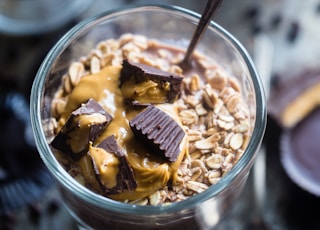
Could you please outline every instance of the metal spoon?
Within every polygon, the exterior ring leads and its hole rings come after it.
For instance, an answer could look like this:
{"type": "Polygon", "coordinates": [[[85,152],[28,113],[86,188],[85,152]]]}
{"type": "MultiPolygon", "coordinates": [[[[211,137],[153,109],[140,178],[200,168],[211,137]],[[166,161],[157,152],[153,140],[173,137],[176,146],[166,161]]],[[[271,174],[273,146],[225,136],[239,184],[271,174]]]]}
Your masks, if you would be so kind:
{"type": "Polygon", "coordinates": [[[190,60],[193,52],[199,41],[200,41],[204,34],[212,17],[215,13],[219,7],[222,1],[223,0],[208,0],[206,6],[198,24],[196,29],[190,42],[187,51],[183,60],[180,64],[180,66],[184,69],[189,67],[190,65],[190,60]]]}

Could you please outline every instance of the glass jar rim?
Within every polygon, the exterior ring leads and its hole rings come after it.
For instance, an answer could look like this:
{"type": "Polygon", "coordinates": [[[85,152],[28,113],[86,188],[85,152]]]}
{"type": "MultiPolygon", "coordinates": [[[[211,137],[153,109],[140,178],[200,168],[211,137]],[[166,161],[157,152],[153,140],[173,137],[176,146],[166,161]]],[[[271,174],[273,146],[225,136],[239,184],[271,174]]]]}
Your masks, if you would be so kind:
{"type": "Polygon", "coordinates": [[[243,155],[228,173],[221,178],[216,184],[212,185],[206,190],[198,194],[183,201],[175,202],[169,205],[149,206],[143,206],[125,203],[117,201],[104,197],[93,192],[74,180],[62,167],[53,154],[47,141],[42,127],[41,116],[41,106],[44,86],[46,78],[55,59],[65,48],[65,44],[81,33],[84,29],[89,27],[94,23],[100,20],[102,21],[115,15],[130,13],[141,10],[153,10],[179,13],[185,17],[189,17],[199,21],[200,15],[192,11],[177,6],[156,4],[135,4],[118,9],[110,10],[84,20],[76,25],[61,38],[50,51],[43,61],[34,80],[31,92],[30,104],[31,122],[35,136],[36,144],[43,161],[51,173],[66,187],[76,192],[73,193],[88,202],[103,209],[106,209],[121,213],[131,214],[152,215],[165,212],[170,213],[193,208],[199,203],[201,203],[215,196],[224,190],[230,182],[234,180],[236,176],[243,171],[249,163],[254,160],[254,156],[260,145],[266,124],[266,114],[265,101],[262,84],[250,56],[242,44],[227,31],[216,23],[211,21],[209,26],[222,34],[228,39],[241,55],[248,68],[255,92],[262,92],[261,94],[255,93],[255,104],[256,111],[255,122],[251,138],[243,155]]]}

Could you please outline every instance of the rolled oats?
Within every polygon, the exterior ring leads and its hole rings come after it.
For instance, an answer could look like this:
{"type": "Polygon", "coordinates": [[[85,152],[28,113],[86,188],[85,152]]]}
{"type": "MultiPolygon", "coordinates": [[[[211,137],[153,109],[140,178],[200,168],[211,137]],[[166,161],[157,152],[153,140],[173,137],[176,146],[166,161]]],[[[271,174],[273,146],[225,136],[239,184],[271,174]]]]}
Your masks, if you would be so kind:
{"type": "Polygon", "coordinates": [[[233,131],[237,133],[245,133],[249,131],[249,124],[244,122],[243,122],[241,123],[240,123],[233,128],[233,131]]]}
{"type": "Polygon", "coordinates": [[[100,60],[95,56],[93,56],[90,61],[90,69],[92,74],[94,74],[100,72],[100,60]]]}
{"type": "Polygon", "coordinates": [[[149,202],[150,201],[146,198],[141,199],[137,200],[136,200],[128,203],[132,204],[139,205],[143,206],[148,204],[149,202]]]}
{"type": "Polygon", "coordinates": [[[211,169],[220,169],[221,167],[221,163],[222,165],[223,160],[221,156],[217,154],[215,154],[205,159],[205,163],[208,168],[211,169]]]}
{"type": "Polygon", "coordinates": [[[182,124],[186,125],[190,125],[196,123],[197,123],[197,122],[199,118],[195,110],[194,109],[190,109],[188,110],[184,110],[179,113],[180,119],[181,117],[182,124]]]}
{"type": "Polygon", "coordinates": [[[213,135],[209,137],[195,142],[195,145],[197,149],[202,150],[211,150],[217,147],[218,145],[217,140],[217,136],[215,135],[213,135]]]}
{"type": "Polygon", "coordinates": [[[217,170],[212,170],[208,172],[207,176],[208,180],[211,185],[216,184],[220,179],[222,175],[221,176],[221,171],[217,170]]]}
{"type": "Polygon", "coordinates": [[[204,154],[199,150],[197,150],[193,152],[190,154],[190,156],[192,160],[198,159],[204,154]]]}
{"type": "Polygon", "coordinates": [[[69,75],[70,81],[73,86],[77,85],[83,75],[85,71],[84,65],[80,62],[74,62],[70,65],[68,73],[69,75]]]}
{"type": "Polygon", "coordinates": [[[213,110],[214,114],[219,114],[222,109],[224,105],[223,101],[221,99],[217,99],[215,104],[214,105],[213,110]]]}
{"type": "Polygon", "coordinates": [[[190,91],[199,91],[200,89],[200,82],[201,82],[200,78],[198,74],[195,74],[191,76],[190,81],[190,88],[189,86],[190,91]]]}
{"type": "Polygon", "coordinates": [[[231,75],[228,80],[229,83],[232,88],[236,91],[240,93],[241,91],[241,87],[239,82],[235,77],[231,77],[231,75]]]}
{"type": "Polygon", "coordinates": [[[187,189],[191,191],[192,192],[200,193],[206,190],[207,188],[208,190],[208,185],[205,184],[200,182],[194,181],[187,181],[186,185],[187,189]]]}
{"type": "Polygon", "coordinates": [[[169,70],[169,72],[174,73],[172,74],[182,75],[183,72],[180,66],[176,65],[172,65],[169,70]]]}
{"type": "MultiPolygon", "coordinates": [[[[157,205],[184,200],[191,196],[204,191],[210,186],[218,182],[225,174],[229,172],[242,155],[250,139],[250,121],[249,111],[242,98],[240,83],[235,77],[231,76],[214,62],[196,53],[195,57],[200,67],[207,70],[202,77],[194,73],[183,79],[183,92],[181,96],[176,102],[181,123],[188,137],[188,150],[177,171],[177,175],[172,186],[163,188],[155,192],[146,198],[127,202],[139,205],[157,205]]],[[[160,47],[157,41],[149,40],[144,36],[129,34],[124,34],[118,40],[110,39],[100,42],[94,50],[87,56],[82,58],[77,62],[72,63],[62,81],[62,87],[57,93],[52,102],[52,118],[48,128],[55,130],[59,127],[58,121],[66,105],[66,99],[73,89],[79,82],[81,78],[91,73],[97,73],[103,68],[110,65],[121,65],[124,58],[137,62],[149,65],[173,73],[182,75],[183,71],[179,65],[184,56],[183,53],[173,54],[166,49],[160,47]],[[156,55],[143,52],[148,48],[157,50],[156,55]]],[[[81,183],[85,183],[84,179],[73,169],[72,173],[81,183]]]]}
{"type": "Polygon", "coordinates": [[[218,99],[217,95],[213,89],[209,84],[206,84],[203,90],[202,96],[203,96],[204,101],[205,105],[206,105],[211,109],[213,109],[218,99]]]}
{"type": "Polygon", "coordinates": [[[199,167],[195,167],[197,168],[192,168],[191,171],[192,175],[190,179],[190,180],[195,181],[197,181],[203,174],[203,172],[201,168],[199,167]]]}
{"type": "Polygon", "coordinates": [[[213,127],[208,125],[208,129],[206,130],[202,133],[204,137],[207,137],[213,135],[217,133],[219,133],[219,129],[217,127],[213,127]]]}
{"type": "Polygon", "coordinates": [[[224,142],[224,146],[227,147],[231,146],[230,145],[230,141],[232,137],[233,135],[234,137],[234,133],[232,132],[228,133],[225,137],[224,142]]]}
{"type": "Polygon", "coordinates": [[[220,90],[224,89],[226,87],[228,80],[228,79],[225,73],[220,70],[221,69],[217,69],[214,71],[206,71],[206,73],[205,73],[209,83],[210,84],[212,88],[220,90]]]}
{"type": "Polygon", "coordinates": [[[200,169],[204,172],[207,172],[208,170],[205,165],[204,162],[198,159],[196,159],[192,161],[191,164],[191,168],[198,168],[196,167],[202,168],[200,169]]]}
{"type": "Polygon", "coordinates": [[[202,116],[207,114],[208,112],[203,106],[202,104],[199,104],[195,106],[195,110],[198,116],[202,116]]]}
{"type": "Polygon", "coordinates": [[[225,165],[232,163],[234,159],[234,155],[232,154],[228,154],[223,163],[225,165]]]}
{"type": "Polygon", "coordinates": [[[230,139],[230,146],[233,150],[237,150],[237,149],[241,148],[242,144],[243,146],[244,137],[243,139],[243,134],[241,133],[236,133],[238,134],[234,134],[230,139]]]}
{"type": "Polygon", "coordinates": [[[61,98],[55,98],[54,100],[53,98],[52,105],[52,112],[53,116],[57,117],[61,115],[59,114],[62,114],[65,108],[66,104],[66,100],[61,98]]]}
{"type": "Polygon", "coordinates": [[[73,88],[73,84],[72,86],[71,80],[69,76],[65,75],[62,80],[63,81],[62,85],[63,83],[63,89],[66,94],[72,93],[71,92],[73,88]]]}
{"type": "Polygon", "coordinates": [[[202,102],[200,101],[202,100],[198,99],[200,98],[194,95],[187,95],[184,101],[185,101],[185,103],[192,107],[195,107],[202,102]]]}
{"type": "Polygon", "coordinates": [[[202,133],[201,132],[197,130],[193,130],[187,129],[186,131],[188,135],[188,139],[190,142],[200,140],[202,136],[202,133]]]}
{"type": "Polygon", "coordinates": [[[160,204],[161,200],[161,196],[159,191],[156,191],[156,192],[150,195],[149,198],[149,203],[152,205],[156,205],[160,204]]]}

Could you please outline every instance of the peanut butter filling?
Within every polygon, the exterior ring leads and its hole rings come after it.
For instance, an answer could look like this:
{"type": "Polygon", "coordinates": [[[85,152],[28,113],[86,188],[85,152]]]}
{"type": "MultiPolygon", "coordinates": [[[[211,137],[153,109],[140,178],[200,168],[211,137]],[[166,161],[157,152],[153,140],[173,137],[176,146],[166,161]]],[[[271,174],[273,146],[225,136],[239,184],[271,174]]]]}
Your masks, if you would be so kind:
{"type": "Polygon", "coordinates": [[[161,103],[167,100],[167,93],[170,89],[170,85],[168,84],[167,84],[163,87],[159,87],[159,84],[151,80],[144,81],[138,84],[136,84],[132,79],[130,80],[125,82],[121,88],[124,96],[125,98],[134,99],[140,102],[141,103],[161,103]]]}
{"type": "Polygon", "coordinates": [[[85,145],[88,144],[83,140],[87,140],[89,139],[88,134],[89,134],[88,130],[89,130],[91,125],[97,123],[106,121],[106,117],[100,114],[94,114],[90,115],[82,115],[75,118],[74,122],[79,124],[81,131],[82,132],[78,132],[74,133],[74,130],[67,134],[71,137],[69,143],[73,152],[79,152],[84,149],[85,149],[85,145]]]}
{"type": "Polygon", "coordinates": [[[283,112],[282,115],[282,120],[284,124],[285,127],[292,127],[300,121],[315,108],[320,105],[320,98],[318,94],[319,91],[320,93],[320,84],[316,84],[303,93],[296,99],[289,104],[283,112]]]}

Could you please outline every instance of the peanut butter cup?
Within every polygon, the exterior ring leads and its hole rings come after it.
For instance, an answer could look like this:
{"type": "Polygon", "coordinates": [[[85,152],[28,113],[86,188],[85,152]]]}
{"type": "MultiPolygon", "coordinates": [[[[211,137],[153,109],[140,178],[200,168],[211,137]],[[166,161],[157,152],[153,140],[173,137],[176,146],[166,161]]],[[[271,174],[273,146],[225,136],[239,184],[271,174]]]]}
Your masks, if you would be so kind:
{"type": "Polygon", "coordinates": [[[309,69],[294,77],[279,84],[275,89],[269,101],[269,114],[275,118],[282,127],[284,131],[281,137],[280,145],[281,151],[281,161],[284,168],[287,173],[292,180],[301,187],[313,194],[320,195],[320,173],[318,163],[320,156],[320,146],[318,143],[318,137],[320,134],[320,99],[319,95],[320,85],[320,70],[309,69]]]}
{"type": "Polygon", "coordinates": [[[136,137],[145,142],[152,150],[154,152],[164,157],[169,161],[172,162],[176,161],[181,151],[180,144],[185,134],[183,130],[178,123],[163,111],[154,106],[150,105],[145,110],[140,113],[129,122],[131,128],[136,137]]]}
{"type": "Polygon", "coordinates": [[[89,142],[94,142],[95,140],[101,133],[110,122],[112,119],[111,115],[107,113],[99,103],[92,99],[89,99],[86,103],[82,105],[74,111],[72,112],[65,125],[61,129],[57,135],[51,143],[51,146],[74,159],[79,159],[83,154],[87,152],[89,146],[89,142]]]}
{"type": "Polygon", "coordinates": [[[152,104],[167,103],[171,103],[177,99],[180,94],[182,79],[183,81],[183,77],[167,72],[161,70],[151,66],[139,63],[134,63],[128,60],[123,60],[123,66],[120,77],[120,88],[121,88],[125,98],[129,99],[131,101],[135,101],[139,103],[148,103],[152,104]]]}
{"type": "Polygon", "coordinates": [[[320,99],[319,95],[320,87],[320,70],[307,70],[297,76],[283,82],[279,84],[276,88],[271,94],[268,106],[268,112],[272,117],[276,119],[281,126],[285,128],[289,128],[293,127],[298,123],[305,117],[313,110],[320,105],[320,99]]]}
{"type": "Polygon", "coordinates": [[[125,154],[118,144],[116,139],[114,135],[112,135],[102,141],[97,147],[91,147],[89,150],[89,155],[92,161],[95,174],[97,178],[102,189],[106,195],[116,194],[125,190],[134,190],[137,186],[132,169],[128,162],[125,154]]]}
{"type": "Polygon", "coordinates": [[[296,184],[313,194],[320,196],[320,169],[319,165],[320,157],[320,145],[318,141],[320,134],[320,108],[318,107],[298,124],[291,129],[286,131],[282,136],[281,143],[281,158],[283,165],[289,176],[296,184]]]}

